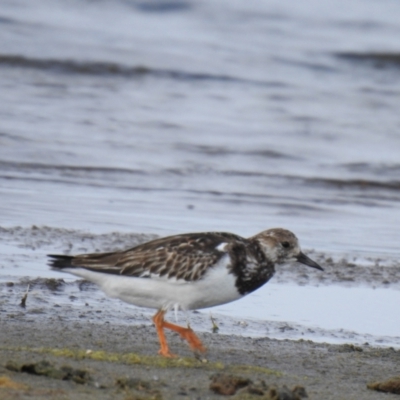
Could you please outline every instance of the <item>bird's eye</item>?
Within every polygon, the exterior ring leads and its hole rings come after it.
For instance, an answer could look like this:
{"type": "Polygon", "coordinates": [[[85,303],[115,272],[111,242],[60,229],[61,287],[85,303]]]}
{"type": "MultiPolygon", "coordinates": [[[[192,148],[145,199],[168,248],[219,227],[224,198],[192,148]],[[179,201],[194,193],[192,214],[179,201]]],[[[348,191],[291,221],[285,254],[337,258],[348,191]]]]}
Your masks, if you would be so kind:
{"type": "Polygon", "coordinates": [[[281,243],[282,247],[285,248],[289,248],[290,247],[290,243],[286,241],[285,241],[281,243]]]}

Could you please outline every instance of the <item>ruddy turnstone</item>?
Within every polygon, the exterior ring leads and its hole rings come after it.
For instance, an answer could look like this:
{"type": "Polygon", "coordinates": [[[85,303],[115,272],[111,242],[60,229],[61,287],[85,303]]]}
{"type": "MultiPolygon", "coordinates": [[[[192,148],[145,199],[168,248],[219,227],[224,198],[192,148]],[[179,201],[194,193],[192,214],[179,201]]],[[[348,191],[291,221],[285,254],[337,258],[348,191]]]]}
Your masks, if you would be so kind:
{"type": "Polygon", "coordinates": [[[184,234],[157,239],[137,246],[128,250],[108,253],[84,254],[75,256],[61,255],[50,255],[49,265],[54,269],[70,273],[96,283],[107,295],[141,307],[153,308],[158,310],[153,318],[161,346],[159,354],[168,357],[175,356],[170,352],[164,333],[164,328],[178,332],[188,343],[193,350],[206,351],[200,340],[190,327],[185,328],[165,321],[164,316],[169,309],[192,310],[215,306],[236,300],[258,289],[272,277],[275,271],[275,265],[295,261],[317,269],[323,270],[318,264],[302,253],[295,235],[288,230],[276,228],[264,231],[247,239],[234,234],[221,232],[193,233],[184,234]]]}

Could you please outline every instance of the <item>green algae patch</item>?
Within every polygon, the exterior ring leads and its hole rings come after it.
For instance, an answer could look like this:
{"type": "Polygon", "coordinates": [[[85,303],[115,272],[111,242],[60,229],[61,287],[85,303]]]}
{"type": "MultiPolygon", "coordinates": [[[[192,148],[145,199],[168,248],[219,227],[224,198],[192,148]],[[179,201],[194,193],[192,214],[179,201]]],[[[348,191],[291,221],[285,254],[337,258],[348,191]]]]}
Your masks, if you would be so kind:
{"type": "Polygon", "coordinates": [[[77,350],[65,348],[60,349],[54,348],[33,348],[25,347],[7,348],[1,347],[0,350],[23,352],[25,351],[34,353],[51,355],[57,357],[71,358],[77,360],[87,359],[91,360],[127,364],[135,364],[163,368],[177,368],[181,367],[192,368],[200,368],[212,370],[220,370],[225,368],[223,363],[217,362],[204,362],[195,358],[167,358],[159,356],[149,356],[132,353],[121,354],[102,351],[82,350],[77,350]]]}
{"type": "Polygon", "coordinates": [[[69,358],[77,360],[83,360],[83,359],[132,365],[132,364],[163,368],[196,368],[213,371],[218,371],[222,370],[234,373],[257,373],[276,376],[278,377],[283,376],[281,372],[262,367],[249,365],[232,365],[226,366],[220,362],[210,362],[206,360],[200,360],[196,358],[167,358],[159,356],[154,356],[142,355],[135,353],[127,353],[125,354],[102,351],[73,349],[65,348],[38,348],[20,347],[10,348],[0,347],[0,350],[23,352],[28,352],[42,354],[47,354],[56,357],[60,357],[69,358]]]}

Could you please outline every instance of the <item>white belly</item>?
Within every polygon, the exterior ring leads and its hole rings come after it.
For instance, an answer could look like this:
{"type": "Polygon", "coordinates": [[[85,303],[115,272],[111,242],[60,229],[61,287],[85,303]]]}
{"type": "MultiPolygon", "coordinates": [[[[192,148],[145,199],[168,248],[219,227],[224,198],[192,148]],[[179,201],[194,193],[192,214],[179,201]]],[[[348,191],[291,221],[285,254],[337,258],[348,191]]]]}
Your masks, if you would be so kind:
{"type": "Polygon", "coordinates": [[[235,285],[235,276],[229,273],[226,264],[228,261],[227,256],[221,259],[219,263],[209,270],[201,280],[190,282],[184,280],[168,279],[164,277],[139,278],[95,272],[80,268],[68,269],[63,270],[98,284],[103,291],[109,296],[114,298],[118,298],[126,302],[138,306],[158,309],[162,308],[167,309],[178,307],[184,310],[199,309],[227,303],[242,297],[238,292],[235,285]]]}

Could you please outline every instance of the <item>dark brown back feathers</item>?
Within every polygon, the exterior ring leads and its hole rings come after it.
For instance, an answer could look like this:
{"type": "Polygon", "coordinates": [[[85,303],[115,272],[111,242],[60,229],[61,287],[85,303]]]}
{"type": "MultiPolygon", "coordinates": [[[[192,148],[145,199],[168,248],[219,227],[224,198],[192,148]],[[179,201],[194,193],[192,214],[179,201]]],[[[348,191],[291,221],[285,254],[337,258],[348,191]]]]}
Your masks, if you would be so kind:
{"type": "Polygon", "coordinates": [[[246,243],[245,239],[230,233],[192,233],[162,238],[151,241],[121,252],[76,255],[75,257],[50,255],[50,266],[55,269],[59,269],[80,267],[95,271],[106,273],[137,277],[149,277],[153,275],[188,280],[198,280],[204,275],[208,268],[218,262],[226,252],[216,249],[222,243],[246,243]]]}

